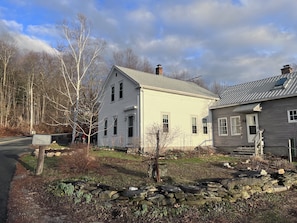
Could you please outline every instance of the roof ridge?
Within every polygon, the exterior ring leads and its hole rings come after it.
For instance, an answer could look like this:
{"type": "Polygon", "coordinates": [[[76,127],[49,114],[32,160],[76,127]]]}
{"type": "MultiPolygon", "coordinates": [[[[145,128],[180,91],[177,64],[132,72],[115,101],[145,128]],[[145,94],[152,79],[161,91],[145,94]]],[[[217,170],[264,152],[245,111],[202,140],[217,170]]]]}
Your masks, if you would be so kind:
{"type": "Polygon", "coordinates": [[[181,80],[166,76],[162,75],[159,75],[142,71],[115,65],[115,67],[123,72],[135,81],[141,86],[149,86],[159,88],[167,89],[171,91],[174,90],[178,92],[181,92],[193,94],[210,97],[214,98],[218,98],[218,96],[212,92],[194,83],[189,81],[181,80]],[[152,75],[153,76],[148,76],[148,75],[152,75]]]}

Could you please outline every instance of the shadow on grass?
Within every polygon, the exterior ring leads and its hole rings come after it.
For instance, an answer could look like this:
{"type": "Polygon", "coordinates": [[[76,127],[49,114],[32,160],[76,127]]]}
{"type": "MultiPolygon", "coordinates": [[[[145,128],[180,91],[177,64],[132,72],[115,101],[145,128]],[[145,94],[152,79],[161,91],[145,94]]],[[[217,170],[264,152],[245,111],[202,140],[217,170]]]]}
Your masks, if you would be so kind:
{"type": "Polygon", "coordinates": [[[33,165],[29,165],[29,164],[21,160],[21,157],[17,155],[6,155],[7,158],[16,160],[18,162],[25,168],[28,170],[33,172],[35,169],[33,165]]]}
{"type": "Polygon", "coordinates": [[[104,167],[113,169],[120,173],[121,173],[134,176],[138,177],[143,178],[147,177],[147,173],[139,171],[133,170],[128,169],[121,166],[112,165],[108,164],[104,164],[104,167]]]}

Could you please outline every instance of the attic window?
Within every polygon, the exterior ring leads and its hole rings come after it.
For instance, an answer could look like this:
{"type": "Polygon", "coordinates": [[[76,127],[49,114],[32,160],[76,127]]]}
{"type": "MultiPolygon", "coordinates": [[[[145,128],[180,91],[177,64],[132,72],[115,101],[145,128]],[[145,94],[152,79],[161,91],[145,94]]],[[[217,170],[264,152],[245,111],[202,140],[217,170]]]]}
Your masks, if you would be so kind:
{"type": "Polygon", "coordinates": [[[289,81],[287,77],[282,77],[284,78],[281,78],[275,82],[275,84],[273,88],[274,89],[282,89],[286,87],[288,83],[288,81],[289,81]]]}

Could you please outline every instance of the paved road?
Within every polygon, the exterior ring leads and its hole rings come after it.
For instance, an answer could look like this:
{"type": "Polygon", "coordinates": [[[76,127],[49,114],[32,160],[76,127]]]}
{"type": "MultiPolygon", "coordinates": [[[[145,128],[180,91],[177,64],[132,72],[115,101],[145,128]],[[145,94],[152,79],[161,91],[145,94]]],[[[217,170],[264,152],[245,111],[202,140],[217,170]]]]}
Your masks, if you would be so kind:
{"type": "Polygon", "coordinates": [[[26,152],[31,152],[32,150],[28,147],[32,142],[32,137],[20,137],[18,138],[0,138],[0,223],[6,222],[7,214],[7,207],[8,195],[11,181],[14,174],[15,168],[16,163],[20,155],[26,152]]]}

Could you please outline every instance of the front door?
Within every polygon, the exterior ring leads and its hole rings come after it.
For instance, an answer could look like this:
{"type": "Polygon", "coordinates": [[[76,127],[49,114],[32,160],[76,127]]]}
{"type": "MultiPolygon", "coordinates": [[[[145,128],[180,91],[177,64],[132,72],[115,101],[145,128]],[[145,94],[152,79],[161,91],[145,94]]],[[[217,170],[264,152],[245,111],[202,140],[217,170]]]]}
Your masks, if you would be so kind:
{"type": "Polygon", "coordinates": [[[258,130],[259,130],[258,118],[258,114],[256,113],[252,114],[247,114],[246,117],[247,131],[247,135],[248,143],[253,143],[254,141],[254,139],[258,130]]]}
{"type": "Polygon", "coordinates": [[[129,116],[128,117],[128,127],[127,131],[128,129],[127,134],[128,132],[127,136],[127,140],[128,144],[129,145],[133,144],[134,130],[134,117],[135,116],[131,115],[129,116]]]}

